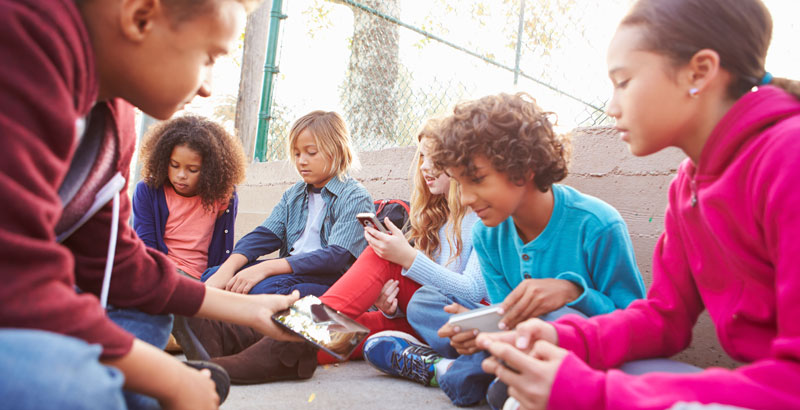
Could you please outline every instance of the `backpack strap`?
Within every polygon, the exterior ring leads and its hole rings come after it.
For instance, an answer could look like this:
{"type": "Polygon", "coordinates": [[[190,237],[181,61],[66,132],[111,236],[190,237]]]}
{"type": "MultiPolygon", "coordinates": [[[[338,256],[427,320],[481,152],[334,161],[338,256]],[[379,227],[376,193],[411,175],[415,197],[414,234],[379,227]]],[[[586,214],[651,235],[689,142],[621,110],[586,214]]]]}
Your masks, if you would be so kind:
{"type": "Polygon", "coordinates": [[[103,198],[99,198],[100,193],[108,190],[107,186],[119,187],[117,191],[123,188],[119,186],[119,178],[114,178],[117,173],[116,167],[118,152],[118,141],[114,122],[106,120],[110,117],[110,109],[106,103],[97,103],[87,118],[86,127],[71,161],[69,169],[58,191],[63,207],[62,214],[56,225],[55,230],[58,242],[62,242],[112,198],[114,192],[106,192],[103,198]],[[105,199],[104,204],[96,204],[100,199],[105,199]]]}
{"type": "Polygon", "coordinates": [[[384,199],[382,200],[374,200],[374,204],[378,206],[375,212],[377,214],[379,214],[387,204],[398,204],[405,208],[406,212],[410,214],[410,207],[405,201],[397,199],[384,199]]]}

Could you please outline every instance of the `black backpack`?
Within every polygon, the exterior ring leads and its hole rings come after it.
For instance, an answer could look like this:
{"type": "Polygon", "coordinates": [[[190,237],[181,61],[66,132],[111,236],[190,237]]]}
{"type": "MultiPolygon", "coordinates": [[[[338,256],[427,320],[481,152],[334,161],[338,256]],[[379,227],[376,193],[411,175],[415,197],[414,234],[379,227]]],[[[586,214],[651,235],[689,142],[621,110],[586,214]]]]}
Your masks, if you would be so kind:
{"type": "Polygon", "coordinates": [[[405,234],[410,228],[409,220],[410,206],[408,201],[397,199],[383,199],[374,201],[375,213],[377,219],[382,222],[387,216],[393,224],[401,229],[405,234]]]}

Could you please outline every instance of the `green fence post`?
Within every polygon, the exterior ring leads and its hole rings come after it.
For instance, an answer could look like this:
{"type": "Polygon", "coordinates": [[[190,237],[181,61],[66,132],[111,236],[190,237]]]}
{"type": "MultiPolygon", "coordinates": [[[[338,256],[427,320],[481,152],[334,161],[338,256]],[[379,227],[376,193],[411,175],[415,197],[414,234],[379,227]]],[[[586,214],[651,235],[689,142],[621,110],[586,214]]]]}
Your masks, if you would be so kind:
{"type": "Polygon", "coordinates": [[[520,6],[519,17],[518,34],[516,46],[516,53],[514,73],[514,85],[517,85],[520,71],[521,48],[521,44],[524,31],[524,16],[525,0],[521,0],[520,6]]]}
{"type": "Polygon", "coordinates": [[[272,101],[273,81],[275,74],[279,72],[276,61],[280,21],[288,17],[282,13],[282,0],[273,0],[270,21],[268,43],[268,47],[265,61],[264,72],[264,78],[260,106],[255,148],[255,161],[261,162],[266,161],[268,142],[267,134],[269,129],[269,123],[272,101]]]}

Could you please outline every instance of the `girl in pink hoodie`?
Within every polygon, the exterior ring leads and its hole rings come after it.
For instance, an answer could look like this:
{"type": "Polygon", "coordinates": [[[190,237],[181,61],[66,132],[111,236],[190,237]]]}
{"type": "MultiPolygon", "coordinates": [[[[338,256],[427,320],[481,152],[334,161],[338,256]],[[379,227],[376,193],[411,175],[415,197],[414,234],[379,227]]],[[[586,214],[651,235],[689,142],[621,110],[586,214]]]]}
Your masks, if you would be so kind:
{"type": "Polygon", "coordinates": [[[772,77],[763,67],[772,29],[771,17],[760,0],[639,0],[620,24],[608,51],[609,76],[615,88],[607,113],[615,118],[621,138],[636,156],[649,155],[669,146],[679,147],[688,155],[671,185],[664,231],[654,252],[652,285],[646,299],[633,302],[627,309],[589,318],[567,317],[551,325],[534,318],[520,325],[512,332],[479,335],[478,343],[494,355],[482,365],[503,380],[520,408],[663,409],[680,402],[717,403],[749,408],[774,409],[800,408],[800,178],[800,83],[772,77]],[[695,320],[707,308],[723,349],[743,365],[734,370],[711,368],[688,374],[653,372],[636,376],[615,369],[624,363],[640,359],[672,356],[689,345],[695,320]]]}

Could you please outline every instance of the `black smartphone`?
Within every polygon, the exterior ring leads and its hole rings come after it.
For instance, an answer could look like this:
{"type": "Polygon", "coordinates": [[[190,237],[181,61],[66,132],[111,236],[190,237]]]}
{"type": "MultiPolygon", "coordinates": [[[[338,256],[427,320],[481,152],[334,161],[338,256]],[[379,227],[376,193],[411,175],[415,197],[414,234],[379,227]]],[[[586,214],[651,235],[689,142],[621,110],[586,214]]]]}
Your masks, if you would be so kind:
{"type": "Polygon", "coordinates": [[[316,296],[309,295],[298,300],[288,309],[275,314],[271,317],[279,326],[299,336],[328,353],[332,356],[341,361],[347,360],[357,346],[369,335],[369,329],[321,302],[316,296]]]}

